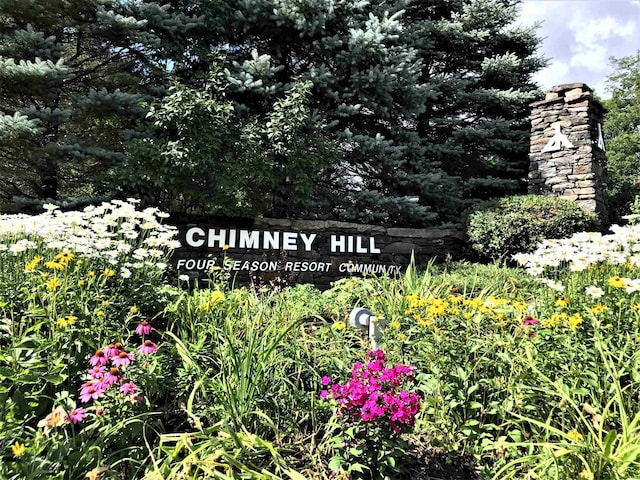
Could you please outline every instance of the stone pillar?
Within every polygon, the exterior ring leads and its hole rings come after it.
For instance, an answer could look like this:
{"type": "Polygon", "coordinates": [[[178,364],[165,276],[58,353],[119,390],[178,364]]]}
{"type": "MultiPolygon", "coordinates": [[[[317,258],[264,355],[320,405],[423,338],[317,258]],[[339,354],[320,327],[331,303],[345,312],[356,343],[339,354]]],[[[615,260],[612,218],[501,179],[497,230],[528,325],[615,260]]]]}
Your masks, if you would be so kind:
{"type": "Polygon", "coordinates": [[[575,201],[585,208],[597,214],[603,227],[608,225],[607,165],[602,126],[605,110],[601,103],[593,97],[591,89],[585,83],[571,83],[552,87],[546,94],[546,99],[531,104],[531,126],[529,182],[528,189],[529,193],[560,197],[575,201]]]}

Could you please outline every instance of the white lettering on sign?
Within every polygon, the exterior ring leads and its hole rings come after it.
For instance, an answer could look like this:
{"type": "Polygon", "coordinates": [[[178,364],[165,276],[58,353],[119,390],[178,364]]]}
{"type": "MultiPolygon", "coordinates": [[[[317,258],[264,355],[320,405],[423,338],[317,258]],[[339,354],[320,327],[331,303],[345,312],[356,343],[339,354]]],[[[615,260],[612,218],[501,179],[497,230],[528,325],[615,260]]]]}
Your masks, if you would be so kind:
{"type": "Polygon", "coordinates": [[[186,243],[193,247],[199,247],[203,245],[205,241],[204,239],[196,240],[195,237],[196,234],[201,237],[205,237],[205,232],[201,228],[195,227],[188,230],[186,234],[186,243]]]}
{"type": "Polygon", "coordinates": [[[216,240],[218,243],[218,247],[221,248],[225,245],[227,245],[226,230],[220,230],[218,234],[215,233],[215,229],[209,229],[208,234],[208,240],[207,247],[211,248],[215,247],[216,240]]]}
{"type": "Polygon", "coordinates": [[[216,259],[179,259],[177,262],[176,267],[178,270],[182,268],[186,270],[210,270],[214,267],[216,263],[216,259]]]}
{"type": "Polygon", "coordinates": [[[239,248],[255,249],[259,248],[259,232],[255,231],[250,232],[245,230],[241,230],[240,233],[239,248]]]}
{"type": "MultiPolygon", "coordinates": [[[[247,261],[227,259],[224,263],[224,270],[229,271],[271,272],[281,271],[292,272],[328,272],[331,268],[331,262],[304,261],[286,262],[284,266],[277,261],[247,261]]],[[[193,262],[193,260],[187,260],[189,261],[193,262]]]]}
{"type": "Polygon", "coordinates": [[[224,247],[246,249],[281,250],[296,251],[301,245],[304,251],[312,251],[313,243],[318,235],[293,232],[276,232],[251,230],[221,229],[210,228],[206,231],[199,227],[191,227],[186,231],[185,240],[187,246],[197,248],[205,245],[209,248],[220,248],[224,247]]]}
{"type": "Polygon", "coordinates": [[[369,264],[365,264],[348,262],[347,263],[343,263],[338,266],[338,271],[342,273],[354,273],[377,274],[386,274],[399,275],[401,266],[397,265],[369,264]]]}
{"type": "Polygon", "coordinates": [[[309,262],[298,261],[294,262],[286,262],[284,268],[285,271],[300,272],[327,272],[330,270],[331,264],[330,262],[309,262]]]}
{"type": "Polygon", "coordinates": [[[332,235],[330,238],[330,251],[333,253],[381,253],[380,249],[375,246],[375,237],[369,237],[368,245],[363,244],[363,237],[359,237],[342,235],[332,235]]]}
{"type": "Polygon", "coordinates": [[[602,131],[602,127],[601,123],[598,123],[598,134],[597,145],[604,153],[606,150],[602,131]]]}

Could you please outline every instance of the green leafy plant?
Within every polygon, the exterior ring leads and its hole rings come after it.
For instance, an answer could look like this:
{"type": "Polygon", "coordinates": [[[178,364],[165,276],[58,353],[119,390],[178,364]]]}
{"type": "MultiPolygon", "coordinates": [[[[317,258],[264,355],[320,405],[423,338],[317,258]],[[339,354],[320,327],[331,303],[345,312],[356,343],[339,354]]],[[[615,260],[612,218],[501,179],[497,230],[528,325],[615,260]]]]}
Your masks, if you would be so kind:
{"type": "Polygon", "coordinates": [[[626,377],[630,374],[634,382],[639,378],[638,364],[640,357],[635,350],[635,340],[628,342],[621,351],[612,352],[604,339],[597,332],[594,347],[597,354],[596,362],[603,366],[601,374],[594,377],[594,385],[587,391],[567,385],[561,378],[553,379],[528,361],[533,374],[532,383],[524,388],[539,393],[542,398],[555,398],[560,401],[551,410],[530,408],[528,413],[511,412],[516,432],[526,425],[539,440],[502,442],[497,447],[502,450],[517,449],[516,459],[510,461],[495,473],[494,479],[516,478],[524,471],[539,478],[550,478],[621,479],[635,478],[640,474],[640,411],[636,402],[632,400],[638,396],[638,386],[634,383],[629,383],[626,377]],[[546,418],[539,413],[547,413],[546,418]]]}
{"type": "Polygon", "coordinates": [[[478,204],[469,215],[467,225],[467,232],[473,248],[482,259],[501,260],[509,260],[513,254],[532,251],[541,240],[548,238],[561,238],[580,231],[598,229],[597,217],[575,203],[565,199],[536,195],[525,195],[492,200],[478,204]]]}

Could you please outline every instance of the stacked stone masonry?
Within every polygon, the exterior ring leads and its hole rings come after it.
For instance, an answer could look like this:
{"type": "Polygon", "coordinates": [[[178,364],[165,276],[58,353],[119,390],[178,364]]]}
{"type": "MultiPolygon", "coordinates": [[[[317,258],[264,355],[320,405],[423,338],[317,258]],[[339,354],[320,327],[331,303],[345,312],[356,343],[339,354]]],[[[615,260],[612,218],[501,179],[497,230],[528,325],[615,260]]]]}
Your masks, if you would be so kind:
{"type": "Polygon", "coordinates": [[[602,134],[602,123],[605,110],[599,101],[594,98],[591,89],[584,83],[561,84],[547,91],[545,99],[532,104],[531,123],[529,186],[529,193],[560,197],[575,201],[582,206],[598,215],[603,226],[608,224],[608,200],[606,192],[607,163],[602,134]]]}

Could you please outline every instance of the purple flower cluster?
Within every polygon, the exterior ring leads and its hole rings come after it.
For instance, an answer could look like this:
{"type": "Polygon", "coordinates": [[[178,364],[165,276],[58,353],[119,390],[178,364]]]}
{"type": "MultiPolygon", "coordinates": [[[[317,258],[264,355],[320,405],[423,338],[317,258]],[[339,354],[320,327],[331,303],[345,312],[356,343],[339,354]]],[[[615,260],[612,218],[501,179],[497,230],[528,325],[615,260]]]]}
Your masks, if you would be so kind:
{"type": "Polygon", "coordinates": [[[391,368],[386,368],[386,357],[382,350],[368,352],[368,361],[366,365],[358,361],[352,368],[352,377],[345,385],[333,384],[331,377],[323,377],[322,384],[326,386],[330,386],[330,390],[323,390],[321,394],[322,398],[332,397],[338,404],[337,414],[346,416],[353,422],[361,421],[387,425],[396,433],[401,433],[404,427],[413,425],[419,408],[420,397],[417,393],[408,391],[402,387],[415,378],[415,367],[399,364],[391,368]]]}
{"type": "MultiPolygon", "coordinates": [[[[135,405],[139,404],[142,399],[138,394],[139,388],[134,382],[124,378],[121,368],[130,365],[134,360],[134,355],[128,352],[121,343],[113,343],[96,351],[89,361],[92,366],[87,373],[89,378],[80,388],[80,400],[84,403],[99,399],[113,385],[119,386],[119,391],[127,397],[135,405]]],[[[151,355],[157,351],[157,345],[147,338],[137,349],[141,355],[151,355]]],[[[150,333],[153,328],[146,322],[142,322],[136,329],[136,334],[145,335],[150,333]]]]}
{"type": "Polygon", "coordinates": [[[131,397],[132,403],[137,404],[141,401],[141,397],[136,395],[138,388],[132,381],[125,382],[120,367],[124,367],[130,364],[134,360],[134,356],[125,350],[121,344],[111,344],[103,349],[97,350],[95,354],[91,357],[90,362],[93,366],[87,373],[90,378],[80,387],[80,400],[84,403],[98,399],[105,394],[111,385],[119,385],[122,393],[131,397]],[[110,368],[106,368],[109,363],[111,364],[110,368]]]}

